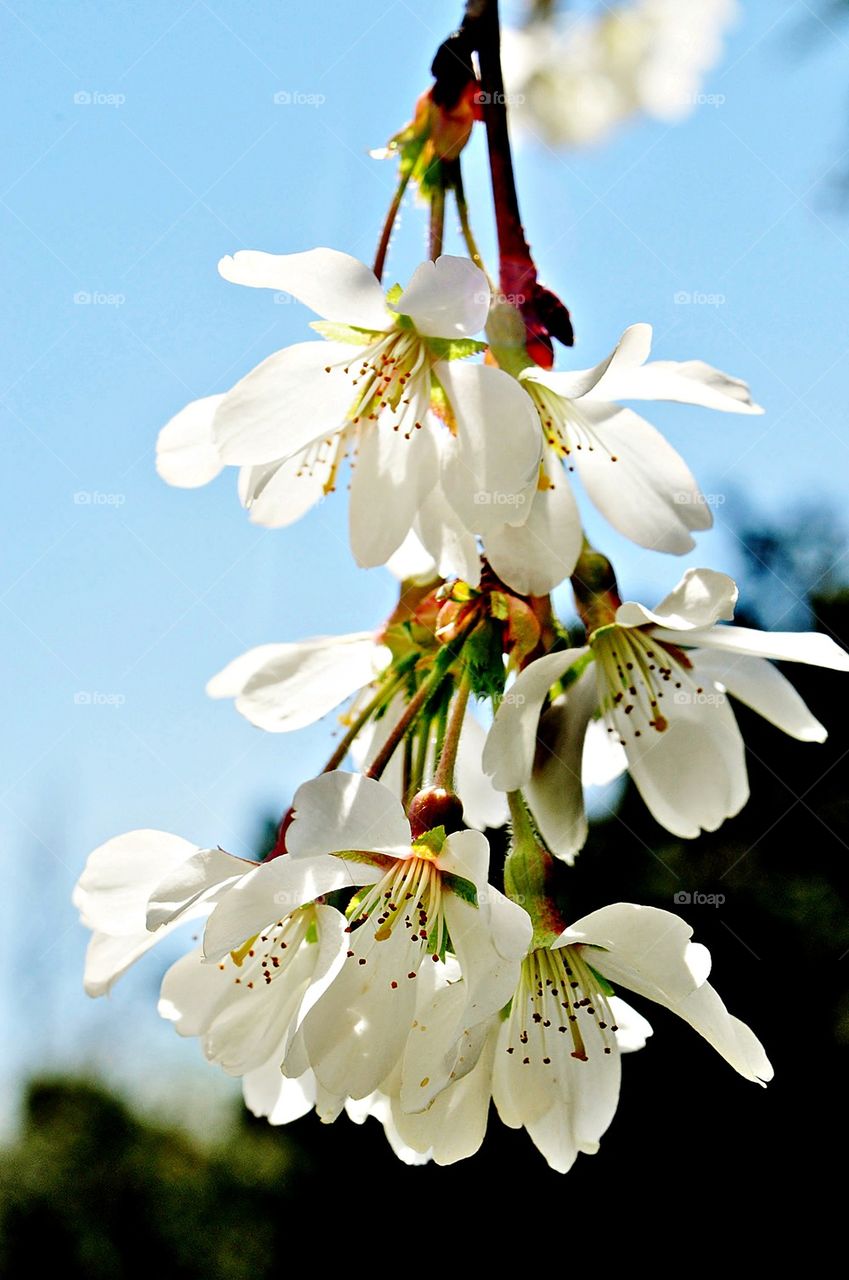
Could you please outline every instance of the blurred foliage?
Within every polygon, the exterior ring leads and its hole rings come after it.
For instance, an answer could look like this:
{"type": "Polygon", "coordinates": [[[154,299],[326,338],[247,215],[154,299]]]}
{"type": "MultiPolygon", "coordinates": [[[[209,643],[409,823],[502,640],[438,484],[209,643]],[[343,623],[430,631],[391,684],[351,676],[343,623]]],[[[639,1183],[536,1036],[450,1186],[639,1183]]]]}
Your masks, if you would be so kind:
{"type": "MultiPolygon", "coordinates": [[[[799,664],[788,674],[831,734],[825,745],[798,744],[743,708],[737,708],[748,749],[752,800],[739,816],[696,842],[681,842],[658,828],[631,789],[614,815],[594,826],[587,847],[563,880],[574,917],[615,898],[649,903],[682,913],[714,955],[714,982],[731,1008],[760,1034],[776,1067],[776,1079],[765,1092],[739,1078],[688,1028],[670,1014],[634,999],[656,1030],[646,1049],[623,1062],[622,1104],[596,1158],[582,1157],[566,1179],[549,1171],[526,1137],[494,1122],[479,1156],[446,1170],[400,1166],[373,1120],[357,1130],[346,1117],[323,1129],[313,1115],[278,1131],[240,1112],[231,1136],[207,1147],[134,1114],[125,1103],[91,1082],[55,1079],[30,1084],[19,1139],[0,1155],[0,1275],[11,1280],[57,1265],[64,1280],[102,1280],[153,1273],[169,1280],[263,1280],[300,1261],[302,1248],[327,1242],[348,1264],[375,1250],[382,1263],[418,1269],[438,1266],[448,1244],[480,1265],[503,1264],[504,1233],[479,1206],[498,1205],[509,1195],[508,1231],[521,1248],[556,1244],[555,1258],[622,1266],[636,1242],[658,1255],[723,1248],[741,1231],[758,1246],[821,1212],[831,1161],[846,1135],[842,1099],[849,1055],[849,679],[799,664]],[[718,906],[698,902],[697,894],[724,896],[718,906]]],[[[836,585],[834,527],[803,511],[774,530],[753,516],[739,522],[745,600],[803,600],[802,625],[815,625],[849,648],[849,591],[836,585]]]]}

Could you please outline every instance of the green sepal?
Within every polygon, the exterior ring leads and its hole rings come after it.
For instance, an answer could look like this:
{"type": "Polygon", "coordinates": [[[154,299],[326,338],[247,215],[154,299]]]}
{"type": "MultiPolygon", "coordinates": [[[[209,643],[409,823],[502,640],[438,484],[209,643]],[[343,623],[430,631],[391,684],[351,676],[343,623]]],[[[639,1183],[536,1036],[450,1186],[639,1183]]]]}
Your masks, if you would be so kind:
{"type": "Polygon", "coordinates": [[[371,851],[359,850],[340,850],[333,852],[333,856],[346,861],[372,866],[384,871],[388,870],[399,860],[389,855],[371,851]]]}
{"type": "MultiPolygon", "coordinates": [[[[382,332],[348,325],[341,322],[323,320],[311,321],[309,326],[326,339],[337,342],[361,347],[369,345],[382,336],[382,332]]],[[[391,327],[391,319],[387,316],[387,328],[391,327]]]]}
{"type": "Polygon", "coordinates": [[[477,890],[474,883],[453,873],[443,872],[442,877],[443,887],[453,893],[463,901],[478,909],[479,905],[477,890]]]}
{"type": "Polygon", "coordinates": [[[476,630],[466,642],[463,648],[463,656],[470,682],[473,696],[479,699],[491,699],[496,706],[503,696],[505,684],[505,673],[501,635],[498,627],[487,623],[476,630]]]}
{"type": "Polygon", "coordinates": [[[387,292],[386,297],[388,305],[394,306],[398,303],[404,292],[403,286],[399,283],[395,283],[387,292]]]}
{"type": "MultiPolygon", "coordinates": [[[[598,983],[601,993],[608,998],[615,996],[615,990],[605,977],[601,974],[591,965],[587,964],[587,966],[598,983]]],[[[586,964],[586,953],[584,953],[584,961],[586,964]]]]}
{"type": "Polygon", "coordinates": [[[413,847],[422,846],[432,854],[437,855],[441,852],[447,837],[444,825],[439,825],[421,834],[415,841],[413,847]]]}
{"type": "Polygon", "coordinates": [[[441,360],[465,359],[483,352],[487,349],[487,343],[469,338],[438,338],[428,337],[426,340],[428,348],[435,357],[441,360]]]}

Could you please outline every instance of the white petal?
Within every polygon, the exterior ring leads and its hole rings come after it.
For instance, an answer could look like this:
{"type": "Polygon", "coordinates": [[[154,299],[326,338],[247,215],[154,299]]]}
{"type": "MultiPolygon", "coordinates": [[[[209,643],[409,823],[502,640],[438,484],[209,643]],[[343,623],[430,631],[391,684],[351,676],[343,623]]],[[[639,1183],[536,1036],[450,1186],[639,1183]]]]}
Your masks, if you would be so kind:
{"type": "MultiPolygon", "coordinates": [[[[849,654],[828,636],[813,632],[767,632],[736,626],[716,627],[694,630],[685,637],[677,636],[675,641],[689,645],[785,661],[794,661],[840,671],[849,671],[849,654]]],[[[664,631],[660,629],[657,634],[662,639],[666,638],[664,631]]]]}
{"type": "Polygon", "coordinates": [[[616,1036],[617,1046],[622,1053],[633,1052],[644,1048],[647,1040],[653,1033],[653,1029],[647,1019],[620,998],[612,995],[608,1001],[617,1027],[616,1036]]]}
{"type": "Polygon", "coordinates": [[[99,931],[94,932],[87,946],[84,976],[84,990],[89,997],[98,997],[108,993],[115,981],[139,958],[162,939],[165,933],[169,931],[167,927],[154,934],[144,930],[136,933],[117,936],[99,931]]]}
{"type": "Polygon", "coordinates": [[[400,1059],[411,1027],[416,1001],[416,980],[407,978],[411,962],[411,944],[403,927],[397,926],[385,941],[376,942],[372,931],[367,938],[360,929],[349,937],[351,949],[363,948],[364,954],[349,957],[337,977],[304,1019],[301,1030],[307,1058],[318,1080],[331,1093],[360,1099],[375,1091],[400,1059]],[[358,958],[365,958],[366,964],[358,964],[358,958]]]}
{"type": "Polygon", "coordinates": [[[474,714],[470,713],[465,717],[458,748],[455,775],[458,794],[462,797],[464,822],[469,826],[479,829],[501,827],[508,821],[508,807],[503,793],[493,787],[491,781],[483,772],[482,755],[486,739],[486,732],[474,714]]]}
{"type": "Polygon", "coordinates": [[[162,479],[176,487],[191,488],[203,486],[216,477],[225,465],[214,442],[212,427],[214,416],[224,396],[214,395],[193,401],[168,422],[159,433],[156,449],[156,469],[162,479]]]}
{"type": "Polygon", "coordinates": [[[146,921],[148,929],[155,930],[185,912],[189,908],[207,898],[213,890],[222,888],[255,868],[255,864],[218,848],[198,851],[165,875],[153,889],[148,904],[146,921]]]}
{"type": "Polygon", "coordinates": [[[608,733],[604,720],[592,719],[587,726],[582,763],[582,779],[584,787],[597,786],[606,786],[624,773],[628,766],[627,757],[616,735],[608,733]]]}
{"type": "Polygon", "coordinates": [[[591,666],[575,684],[544,713],[539,723],[534,769],[524,793],[538,827],[552,853],[570,864],[584,845],[588,830],[583,797],[582,764],[586,731],[598,702],[595,674],[591,666]]]}
{"type": "Polygon", "coordinates": [[[224,397],[215,415],[213,426],[215,442],[223,461],[234,465],[257,464],[290,458],[313,443],[334,435],[342,428],[357,391],[339,360],[357,361],[358,348],[323,342],[308,342],[288,347],[271,355],[240,380],[224,397]]]}
{"type": "Polygon", "coordinates": [[[412,319],[418,332],[426,336],[447,338],[472,336],[484,329],[490,305],[490,290],[484,273],[468,259],[444,255],[433,262],[424,262],[416,270],[408,286],[392,309],[412,319]]]}
{"type": "Polygon", "coordinates": [[[334,890],[371,882],[375,874],[371,868],[330,857],[304,858],[297,859],[284,855],[262,864],[233,884],[210,915],[204,933],[203,950],[206,960],[217,961],[286,915],[334,890]]]}
{"type": "Polygon", "coordinates": [[[304,1116],[311,1110],[315,1102],[315,1082],[311,1072],[298,1079],[289,1079],[281,1074],[279,1058],[274,1054],[265,1064],[246,1073],[242,1081],[243,1094],[246,1107],[255,1116],[267,1119],[270,1124],[275,1126],[287,1124],[304,1116]]]}
{"type": "Polygon", "coordinates": [[[334,249],[320,248],[300,253],[279,255],[257,251],[243,250],[221,259],[218,269],[224,279],[244,286],[267,288],[288,293],[326,319],[376,331],[388,329],[390,324],[383,291],[373,272],[357,259],[334,249]]]}
{"type": "Polygon", "coordinates": [[[409,532],[422,500],[436,482],[437,474],[436,450],[430,425],[426,422],[420,429],[412,428],[409,440],[403,428],[395,430],[387,414],[383,414],[379,422],[370,425],[360,433],[355,465],[352,474],[349,517],[351,547],[358,564],[363,567],[383,565],[398,549],[409,532]]]}
{"type": "Polygon", "coordinates": [[[205,690],[208,696],[216,699],[237,697],[253,674],[263,668],[268,661],[279,655],[280,651],[290,649],[289,645],[270,643],[251,648],[230,662],[207,682],[205,690]]]}
{"type": "Polygon", "coordinates": [[[326,448],[318,455],[316,446],[310,446],[284,461],[253,467],[243,467],[240,472],[241,503],[249,510],[251,523],[272,528],[289,527],[325,498],[334,488],[331,478],[336,466],[336,450],[326,448]]]}
{"type": "Polygon", "coordinates": [[[214,677],[206,691],[220,697],[222,687],[235,691],[237,709],[251,724],[270,732],[290,732],[314,723],[372,680],[390,657],[388,651],[377,645],[371,633],[359,633],[346,636],[316,637],[298,643],[264,646],[248,652],[214,677]],[[255,663],[253,656],[263,651],[265,656],[261,663],[255,663]],[[234,688],[242,676],[246,677],[240,689],[234,688]]]}
{"type": "Polygon", "coordinates": [[[450,504],[470,532],[485,533],[507,521],[521,524],[530,515],[530,504],[537,487],[542,441],[537,415],[531,399],[518,382],[503,371],[483,365],[456,361],[437,364],[436,373],[456,418],[457,436],[451,439],[443,457],[442,487],[450,504]]]}
{"type": "Polygon", "coordinates": [[[749,387],[746,383],[710,366],[701,360],[683,361],[655,361],[639,367],[617,369],[609,373],[593,390],[593,394],[608,400],[638,399],[663,400],[702,406],[719,411],[752,414],[761,414],[764,410],[752,401],[749,387]]]}
{"type": "Polygon", "coordinates": [[[439,575],[444,578],[457,578],[473,586],[478,586],[480,579],[480,555],[475,535],[467,530],[447,500],[440,485],[436,485],[421,503],[415,525],[417,533],[436,565],[439,575]]]}
{"type": "Polygon", "coordinates": [[[489,530],[485,538],[485,552],[492,566],[505,583],[522,594],[545,595],[571,575],[576,565],[583,541],[581,518],[571,486],[561,466],[555,461],[554,466],[549,463],[551,477],[546,488],[538,489],[533,495],[529,517],[522,526],[506,524],[489,530]]]}
{"type": "Polygon", "coordinates": [[[621,985],[659,1003],[669,1004],[683,998],[705,982],[709,969],[709,956],[704,948],[691,942],[693,929],[676,914],[656,908],[630,903],[617,903],[599,909],[578,920],[563,932],[553,945],[557,948],[578,943],[600,949],[587,952],[584,958],[615,985],[621,985]]]}
{"type": "Polygon", "coordinates": [[[400,582],[413,581],[419,583],[427,583],[439,576],[446,576],[437,574],[437,568],[432,557],[414,532],[410,531],[398,549],[386,563],[385,567],[400,582]]]}
{"type": "Polygon", "coordinates": [[[582,648],[559,651],[536,660],[524,669],[504,696],[488,735],[482,759],[484,771],[492,777],[493,786],[502,791],[512,791],[524,786],[531,775],[535,757],[537,730],[541,708],[551,688],[586,651],[582,648]]]}
{"type": "Polygon", "coordinates": [[[411,844],[410,825],[400,801],[385,785],[373,779],[336,770],[301,785],[294,797],[295,818],[287,833],[287,846],[293,859],[344,850],[362,850],[386,853],[398,857],[409,857],[411,844]]]}
{"type": "Polygon", "coordinates": [[[650,423],[629,409],[615,410],[594,422],[593,429],[601,447],[575,449],[571,456],[589,497],[613,527],[639,545],[672,554],[683,554],[695,546],[690,531],[708,529],[712,523],[711,512],[692,474],[678,453],[650,423]]]}
{"type": "Polygon", "coordinates": [[[743,741],[733,713],[724,695],[717,692],[694,697],[685,690],[675,694],[674,706],[665,707],[668,727],[662,732],[645,732],[639,739],[631,735],[624,740],[630,773],[644,801],[657,821],[680,838],[695,838],[702,830],[715,831],[726,819],[738,813],[748,799],[749,793],[743,741]]]}
{"type": "Polygon", "coordinates": [[[426,1112],[415,1115],[405,1115],[398,1103],[394,1105],[393,1114],[399,1134],[412,1148],[427,1151],[438,1166],[447,1166],[475,1154],[482,1144],[487,1126],[491,1096],[491,1072],[497,1041],[498,1026],[496,1021],[485,1041],[475,1068],[440,1094],[426,1112]]]}
{"type": "Polygon", "coordinates": [[[789,735],[801,741],[824,742],[828,732],[813,715],[801,697],[786,677],[766,659],[734,653],[725,654],[718,651],[700,650],[691,654],[698,677],[702,682],[716,681],[727,691],[789,735]]]}
{"type": "Polygon", "coordinates": [[[172,1023],[180,1036],[190,1037],[202,1035],[223,1005],[236,996],[232,972],[222,971],[217,964],[204,964],[202,949],[196,948],[180,958],[166,972],[161,985],[158,1009],[159,1015],[172,1023]]]}
{"type": "Polygon", "coordinates": [[[754,1082],[765,1084],[773,1078],[773,1069],[760,1042],[748,1026],[729,1013],[716,991],[708,982],[669,1008],[687,1022],[714,1047],[739,1074],[754,1082]]]}
{"type": "MultiPolygon", "coordinates": [[[[616,612],[616,623],[627,626],[638,626],[653,623],[672,632],[695,632],[699,629],[712,626],[715,622],[732,618],[738,595],[736,584],[728,575],[707,569],[688,568],[675,588],[652,611],[635,602],[624,602],[616,612]]],[[[674,642],[680,643],[684,640],[680,634],[674,636],[674,642]]],[[[686,643],[697,643],[688,638],[686,643]]]]}
{"type": "Polygon", "coordinates": [[[627,373],[643,364],[651,352],[652,326],[641,323],[630,326],[624,331],[616,347],[611,354],[591,369],[582,371],[544,371],[536,368],[523,371],[521,378],[539,383],[567,399],[576,400],[586,396],[596,399],[610,400],[622,398],[607,388],[614,386],[614,374],[627,373]]]}
{"type": "Polygon", "coordinates": [[[73,900],[87,926],[114,935],[141,934],[145,932],[147,902],[154,889],[167,873],[189,859],[197,850],[197,846],[171,833],[153,830],[137,830],[114,837],[93,851],[75,888],[73,900]]]}

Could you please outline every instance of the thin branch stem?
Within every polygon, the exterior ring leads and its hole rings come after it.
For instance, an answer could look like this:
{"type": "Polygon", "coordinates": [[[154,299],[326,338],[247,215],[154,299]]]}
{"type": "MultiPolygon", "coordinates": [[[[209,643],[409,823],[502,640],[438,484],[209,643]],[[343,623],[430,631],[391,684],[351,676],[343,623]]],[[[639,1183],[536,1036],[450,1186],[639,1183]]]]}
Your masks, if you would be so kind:
{"type": "Polygon", "coordinates": [[[444,238],[445,208],[445,188],[441,180],[439,184],[434,190],[431,196],[430,209],[429,256],[432,262],[442,255],[444,238]]]}
{"type": "Polygon", "coordinates": [[[513,165],[507,115],[507,107],[500,53],[500,26],[497,0],[468,0],[465,21],[474,25],[474,37],[480,63],[481,97],[487,139],[501,268],[501,286],[506,292],[512,285],[516,267],[521,264],[535,277],[536,273],[530,249],[525,237],[521,219],[513,165]],[[505,280],[505,266],[513,270],[505,280]]]}
{"type": "Polygon", "coordinates": [[[410,177],[409,172],[400,178],[396,191],[389,208],[383,227],[379,243],[376,252],[373,269],[378,281],[382,281],[387,253],[395,223],[410,177]]]}
{"type": "Polygon", "coordinates": [[[454,791],[454,778],[458,749],[471,691],[471,684],[467,668],[460,679],[456,694],[450,708],[444,737],[434,777],[434,786],[449,791],[454,791]]]}
{"type": "Polygon", "coordinates": [[[336,770],[343,761],[355,739],[375,713],[384,705],[388,703],[400,687],[407,675],[409,669],[408,665],[395,673],[387,684],[383,685],[357,716],[337,745],[324,767],[323,772],[336,770]]]}
{"type": "Polygon", "coordinates": [[[486,268],[471,227],[463,182],[459,158],[455,163],[452,177],[461,233],[471,260],[485,273],[491,291],[495,293],[495,287],[486,268]]]}

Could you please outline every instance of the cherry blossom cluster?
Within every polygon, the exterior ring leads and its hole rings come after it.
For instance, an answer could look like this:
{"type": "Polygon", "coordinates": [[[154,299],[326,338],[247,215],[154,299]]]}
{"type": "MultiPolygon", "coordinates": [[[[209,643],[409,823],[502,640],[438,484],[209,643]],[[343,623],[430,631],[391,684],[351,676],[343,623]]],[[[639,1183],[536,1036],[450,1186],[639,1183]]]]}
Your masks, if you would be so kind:
{"type": "Polygon", "coordinates": [[[288,293],[315,314],[313,338],[274,352],[227,391],[190,403],[160,431],[156,465],[167,483],[191,489],[236,466],[239,500],[256,524],[291,526],[322,498],[347,489],[351,554],[362,568],[388,567],[399,581],[398,605],[375,630],[262,645],[234,658],[206,687],[266,734],[296,732],[335,712],[340,730],[323,773],[297,787],[269,854],[255,862],[160,831],[131,831],[91,853],[74,898],[92,934],[84,979],[89,995],[103,995],[135,960],[190,919],[199,942],[165,973],[158,1011],[242,1086],[248,1108],[278,1125],[315,1110],[321,1119],[377,1117],[402,1160],[451,1164],[480,1148],[492,1107],[505,1125],[523,1129],[556,1171],[597,1150],[617,1108],[622,1053],[643,1048],[652,1027],[619,993],[622,989],[675,1011],[746,1079],[765,1084],[773,1073],[757,1036],[728,1011],[708,980],[711,959],[684,921],[663,909],[618,902],[576,920],[567,913],[570,866],[588,838],[584,788],[627,772],[657,823],[684,840],[716,829],[748,800],[745,750],[731,700],[745,704],[797,740],[823,742],[826,733],[773,660],[849,670],[849,656],[823,634],[765,633],[732,624],[738,589],[725,573],[691,567],[655,608],[621,598],[611,563],[585,540],[577,494],[583,493],[615,530],[645,548],[680,556],[711,523],[711,511],[685,461],[644,416],[622,402],[670,401],[748,415],[760,413],[745,383],[698,360],[651,360],[651,326],[634,323],[592,369],[555,368],[553,340],[571,344],[569,312],[538,280],[498,164],[493,166],[501,287],[492,284],[471,233],[458,156],[481,115],[494,150],[504,145],[498,93],[479,89],[497,82],[497,34],[469,19],[434,62],[435,84],[390,146],[401,176],[373,268],[333,248],[281,255],[243,249],[218,264],[226,282],[288,293]],[[382,281],[392,223],[410,182],[430,208],[430,259],[386,289],[382,281]],[[570,579],[584,640],[555,614],[550,592],[570,579]],[[442,253],[447,195],[455,197],[466,255],[442,253]],[[485,832],[509,824],[509,853],[499,866],[485,832]]]}

